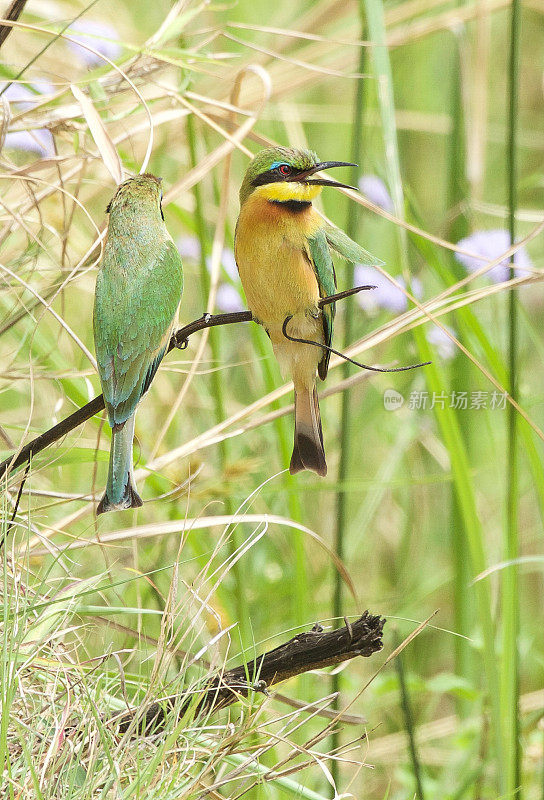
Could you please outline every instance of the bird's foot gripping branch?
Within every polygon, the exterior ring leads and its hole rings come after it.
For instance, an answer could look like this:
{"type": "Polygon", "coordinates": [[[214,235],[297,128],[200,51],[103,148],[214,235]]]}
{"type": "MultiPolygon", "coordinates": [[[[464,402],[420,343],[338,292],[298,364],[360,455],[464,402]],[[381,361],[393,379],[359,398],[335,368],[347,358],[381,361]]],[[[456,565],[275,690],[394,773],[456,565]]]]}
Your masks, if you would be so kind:
{"type": "MultiPolygon", "coordinates": [[[[0,479],[8,472],[26,464],[31,458],[44,450],[104,409],[105,405],[102,393],[60,422],[22,447],[15,453],[0,463],[0,479]]],[[[174,332],[171,337],[165,354],[176,348],[184,349],[187,345],[189,337],[196,332],[208,328],[237,323],[253,321],[253,317],[250,311],[214,315],[206,313],[201,317],[174,332]]],[[[375,289],[370,285],[363,285],[337,293],[321,300],[319,304],[321,307],[346,298],[361,291],[375,289]]]]}
{"type": "Polygon", "coordinates": [[[222,671],[212,678],[195,694],[194,690],[187,695],[166,697],[143,708],[135,708],[114,717],[109,721],[123,733],[130,731],[137,735],[159,734],[165,728],[168,718],[174,714],[179,718],[188,710],[191,704],[195,704],[195,714],[215,712],[230,705],[253,692],[265,692],[274,685],[308,671],[335,665],[359,656],[369,657],[383,648],[382,638],[385,618],[365,612],[357,620],[338,629],[326,631],[317,623],[311,631],[298,634],[280,646],[231,670],[222,671]]]}

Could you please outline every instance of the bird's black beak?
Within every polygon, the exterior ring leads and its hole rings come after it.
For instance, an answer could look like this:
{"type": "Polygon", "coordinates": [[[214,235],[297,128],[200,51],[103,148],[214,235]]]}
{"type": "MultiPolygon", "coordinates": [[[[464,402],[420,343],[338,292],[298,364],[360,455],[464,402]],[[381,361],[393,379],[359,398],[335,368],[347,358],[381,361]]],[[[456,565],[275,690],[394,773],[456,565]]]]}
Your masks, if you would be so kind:
{"type": "Polygon", "coordinates": [[[310,169],[298,174],[293,180],[311,185],[315,185],[330,186],[340,188],[345,188],[357,190],[357,187],[323,178],[320,178],[308,180],[309,177],[318,172],[332,168],[348,166],[355,167],[359,165],[350,162],[332,161],[328,161],[324,162],[321,162],[314,166],[310,169]]]}

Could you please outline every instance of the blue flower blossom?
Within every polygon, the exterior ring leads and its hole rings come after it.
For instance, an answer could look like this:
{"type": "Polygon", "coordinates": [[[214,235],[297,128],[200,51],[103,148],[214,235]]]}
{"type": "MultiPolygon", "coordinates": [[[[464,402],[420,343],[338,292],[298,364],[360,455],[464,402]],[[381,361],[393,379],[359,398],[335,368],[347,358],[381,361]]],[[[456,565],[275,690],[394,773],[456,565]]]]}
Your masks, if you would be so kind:
{"type": "Polygon", "coordinates": [[[38,84],[33,83],[29,85],[36,91],[33,91],[24,84],[14,82],[8,85],[3,93],[3,97],[9,101],[9,103],[17,106],[17,111],[25,111],[30,110],[37,104],[43,100],[42,94],[51,94],[55,91],[53,85],[46,81],[43,81],[38,84]]]}
{"type": "Polygon", "coordinates": [[[22,107],[26,106],[30,108],[37,99],[37,96],[29,89],[25,85],[14,82],[7,86],[3,93],[3,97],[8,100],[12,104],[16,104],[22,107]]]}
{"type": "MultiPolygon", "coordinates": [[[[426,335],[427,341],[433,346],[434,346],[439,356],[443,360],[449,360],[454,357],[457,349],[456,345],[442,329],[433,323],[426,335]]],[[[455,335],[454,331],[447,326],[443,326],[453,335],[455,335]]]]}
{"type": "Polygon", "coordinates": [[[361,177],[358,184],[361,192],[373,203],[380,208],[390,213],[394,212],[394,205],[386,186],[382,179],[375,175],[368,174],[361,177]]]}
{"type": "Polygon", "coordinates": [[[224,248],[221,261],[223,267],[225,271],[229,277],[233,282],[238,283],[239,281],[239,275],[234,253],[230,248],[224,248]]]}
{"type": "MultiPolygon", "coordinates": [[[[372,311],[378,308],[400,313],[406,310],[408,306],[406,295],[385,276],[373,267],[361,265],[356,265],[354,272],[355,285],[375,285],[377,289],[361,292],[356,295],[359,306],[368,311],[372,311]]],[[[411,290],[415,297],[421,296],[422,288],[420,281],[414,277],[411,281],[411,290]]],[[[402,276],[396,276],[395,280],[404,288],[406,284],[402,276]]]]}
{"type": "Polygon", "coordinates": [[[177,248],[182,258],[186,258],[193,261],[199,261],[201,254],[201,248],[199,238],[193,235],[187,235],[179,238],[177,242],[177,248]]]}
{"type": "Polygon", "coordinates": [[[228,313],[236,312],[246,310],[239,291],[232,284],[223,283],[218,286],[216,297],[216,306],[221,312],[228,313]]]}
{"type": "Polygon", "coordinates": [[[119,57],[121,50],[118,40],[118,33],[113,26],[107,23],[82,18],[75,21],[68,32],[72,40],[67,42],[68,46],[77,58],[90,69],[105,63],[102,58],[81,45],[85,45],[94,49],[100,54],[113,61],[119,57]]]}
{"type": "MultiPolygon", "coordinates": [[[[478,258],[460,253],[455,253],[456,260],[466,268],[468,272],[475,272],[485,266],[488,262],[496,259],[510,248],[510,233],[504,229],[489,230],[477,231],[459,241],[457,245],[462,249],[468,250],[482,257],[478,258]]],[[[514,269],[517,276],[528,275],[527,270],[533,266],[530,258],[525,248],[521,247],[514,255],[514,269]]],[[[509,279],[509,259],[507,258],[484,274],[494,282],[499,283],[509,279]]]]}
{"type": "MultiPolygon", "coordinates": [[[[16,150],[35,154],[40,157],[55,156],[54,142],[51,132],[44,128],[38,128],[15,131],[7,131],[4,142],[4,149],[16,150]]],[[[7,86],[2,97],[8,100],[9,104],[15,108],[15,113],[25,112],[32,109],[37,103],[41,102],[42,98],[40,93],[43,85],[46,91],[51,91],[52,87],[47,82],[40,86],[32,84],[38,93],[32,91],[26,85],[14,82],[7,86]]]]}
{"type": "Polygon", "coordinates": [[[4,144],[4,149],[10,149],[33,153],[41,157],[51,157],[55,155],[55,151],[52,134],[47,129],[41,128],[32,130],[12,131],[7,133],[4,144]]]}
{"type": "MultiPolygon", "coordinates": [[[[224,248],[221,257],[221,265],[228,277],[235,283],[239,283],[239,275],[233,251],[228,248],[224,248]]],[[[212,261],[211,255],[206,257],[206,264],[209,272],[211,272],[211,267],[212,261]]]]}
{"type": "MultiPolygon", "coordinates": [[[[216,305],[219,310],[225,313],[229,313],[246,310],[240,291],[240,279],[233,251],[228,248],[224,248],[221,257],[221,267],[232,282],[220,282],[217,289],[216,300],[216,305]]],[[[211,256],[206,256],[206,265],[209,272],[211,272],[212,262],[211,256]]]]}

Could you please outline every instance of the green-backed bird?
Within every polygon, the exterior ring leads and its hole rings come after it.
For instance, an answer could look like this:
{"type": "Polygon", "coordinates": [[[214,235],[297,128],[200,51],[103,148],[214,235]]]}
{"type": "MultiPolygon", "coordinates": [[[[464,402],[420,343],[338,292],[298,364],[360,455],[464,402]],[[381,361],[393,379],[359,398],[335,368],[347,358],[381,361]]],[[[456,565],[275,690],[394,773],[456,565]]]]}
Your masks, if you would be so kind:
{"type": "Polygon", "coordinates": [[[142,174],[121,183],[106,210],[110,214],[102,264],[97,278],[94,310],[94,336],[98,367],[112,438],[106,491],[97,509],[98,514],[111,510],[142,506],[142,501],[134,485],[132,455],[136,407],[148,388],[167,349],[183,288],[183,275],[181,258],[165,225],[161,204],[161,179],[149,174],[142,174]]]}
{"type": "Polygon", "coordinates": [[[344,184],[315,176],[319,171],[335,167],[357,165],[335,161],[320,162],[315,152],[283,147],[271,147],[258,153],[249,165],[240,190],[240,212],[235,233],[235,256],[248,305],[254,317],[267,331],[284,377],[290,376],[294,382],[295,402],[294,447],[290,465],[292,475],[307,468],[324,477],[327,471],[316,385],[316,372],[322,380],[326,379],[330,354],[325,348],[289,341],[282,330],[286,318],[291,317],[286,328],[288,335],[331,346],[335,310],[333,302],[319,309],[318,301],[336,292],[336,279],[330,248],[349,261],[367,264],[380,263],[343,232],[326,223],[311,205],[324,186],[348,187],[344,184]]]}

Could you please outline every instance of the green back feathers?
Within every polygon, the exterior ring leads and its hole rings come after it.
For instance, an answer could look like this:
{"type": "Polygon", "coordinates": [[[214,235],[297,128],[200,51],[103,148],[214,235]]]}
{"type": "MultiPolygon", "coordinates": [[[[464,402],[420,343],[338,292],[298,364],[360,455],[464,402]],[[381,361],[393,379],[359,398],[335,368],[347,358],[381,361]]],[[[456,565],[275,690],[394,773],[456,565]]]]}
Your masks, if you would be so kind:
{"type": "Polygon", "coordinates": [[[109,207],[110,220],[102,265],[97,279],[94,312],[94,335],[99,374],[111,426],[122,425],[134,412],[143,393],[147,390],[165,352],[183,287],[183,276],[181,258],[165,226],[160,210],[160,182],[152,176],[138,176],[120,185],[109,207]]]}
{"type": "Polygon", "coordinates": [[[112,199],[106,209],[106,213],[113,215],[114,222],[125,212],[133,207],[137,209],[148,206],[154,210],[158,208],[160,212],[160,204],[162,197],[161,185],[162,179],[158,177],[147,173],[130,178],[119,185],[112,199]]]}
{"type": "Polygon", "coordinates": [[[103,266],[97,280],[94,315],[95,346],[100,377],[111,426],[122,424],[132,415],[143,393],[147,390],[165,352],[183,287],[182,263],[179,254],[172,241],[163,241],[147,252],[146,257],[131,270],[119,270],[117,263],[105,256],[103,266]]]}

